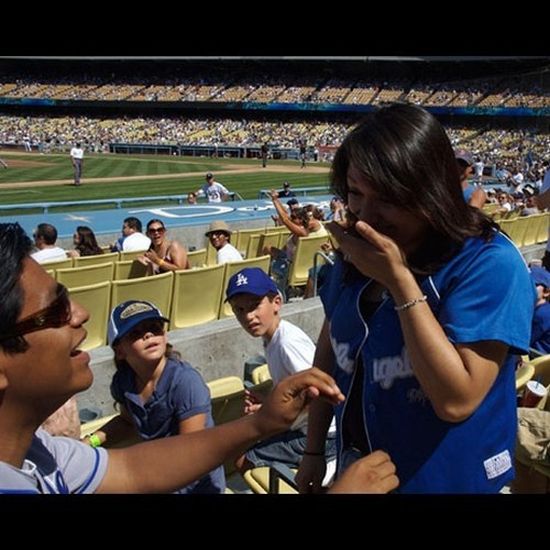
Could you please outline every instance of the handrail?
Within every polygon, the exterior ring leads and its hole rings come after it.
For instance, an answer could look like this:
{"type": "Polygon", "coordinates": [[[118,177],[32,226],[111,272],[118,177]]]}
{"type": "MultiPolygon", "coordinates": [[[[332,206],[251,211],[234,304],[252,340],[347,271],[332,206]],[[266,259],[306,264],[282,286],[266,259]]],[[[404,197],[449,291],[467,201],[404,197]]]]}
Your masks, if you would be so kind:
{"type": "Polygon", "coordinates": [[[326,262],[328,262],[331,266],[334,265],[334,260],[327,254],[320,250],[314,254],[313,269],[313,297],[317,296],[317,282],[318,278],[317,267],[317,261],[319,255],[324,258],[326,262]]]}
{"type": "MultiPolygon", "coordinates": [[[[98,204],[107,204],[114,203],[119,210],[124,202],[145,202],[163,200],[169,201],[176,200],[181,206],[188,197],[188,194],[182,194],[180,195],[147,196],[143,197],[123,197],[103,199],[76,200],[72,201],[60,201],[33,203],[9,204],[0,205],[0,210],[27,209],[42,209],[44,214],[47,214],[50,208],[55,207],[72,206],[98,204]]],[[[243,200],[240,194],[235,192],[228,192],[233,201],[237,196],[239,200],[243,200]]]]}
{"type": "MultiPolygon", "coordinates": [[[[293,188],[291,191],[297,196],[306,196],[309,192],[313,191],[314,192],[318,191],[319,192],[328,191],[329,189],[328,185],[326,186],[319,186],[305,187],[293,188]]],[[[258,199],[270,198],[270,194],[271,190],[261,189],[258,193],[258,199]]],[[[281,199],[286,200],[295,197],[281,197],[281,199]]],[[[281,189],[276,191],[280,193],[284,190],[281,189]]]]}

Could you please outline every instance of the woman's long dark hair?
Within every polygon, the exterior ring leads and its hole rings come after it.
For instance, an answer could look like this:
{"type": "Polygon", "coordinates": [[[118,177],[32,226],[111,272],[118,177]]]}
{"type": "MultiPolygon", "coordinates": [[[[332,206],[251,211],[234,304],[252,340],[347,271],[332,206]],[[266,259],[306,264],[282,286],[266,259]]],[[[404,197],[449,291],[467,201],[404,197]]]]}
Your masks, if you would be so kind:
{"type": "Polygon", "coordinates": [[[78,250],[81,256],[87,256],[100,254],[104,253],[103,249],[98,245],[95,235],[92,229],[86,226],[77,226],[76,231],[79,237],[79,243],[75,247],[76,250],[78,250]]]}
{"type": "Polygon", "coordinates": [[[444,128],[431,114],[417,106],[405,104],[394,104],[369,114],[349,133],[336,153],[332,167],[331,177],[332,191],[346,200],[348,195],[347,172],[351,164],[367,178],[377,194],[396,205],[425,217],[432,229],[423,245],[407,259],[410,269],[417,274],[433,273],[458,251],[468,237],[479,236],[489,240],[494,233],[492,227],[499,227],[479,209],[469,206],[464,200],[457,166],[452,147],[444,128]]]}

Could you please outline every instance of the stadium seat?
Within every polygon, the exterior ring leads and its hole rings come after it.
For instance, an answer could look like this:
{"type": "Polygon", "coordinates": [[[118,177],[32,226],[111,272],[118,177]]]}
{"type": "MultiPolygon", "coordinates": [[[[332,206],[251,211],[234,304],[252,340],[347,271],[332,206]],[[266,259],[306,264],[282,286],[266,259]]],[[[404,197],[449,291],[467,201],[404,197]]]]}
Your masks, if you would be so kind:
{"type": "Polygon", "coordinates": [[[165,315],[169,314],[171,305],[173,281],[173,272],[169,272],[158,275],[124,280],[115,280],[112,282],[111,297],[111,303],[113,308],[122,302],[133,299],[138,300],[145,300],[154,303],[165,315]]]}
{"type": "Polygon", "coordinates": [[[174,272],[174,284],[173,289],[170,330],[177,329],[204,323],[218,319],[220,304],[222,299],[225,264],[187,270],[178,270],[174,272]]]}
{"type": "Polygon", "coordinates": [[[119,257],[119,252],[109,252],[109,253],[93,255],[91,256],[79,256],[74,258],[74,267],[89,266],[91,265],[102,264],[106,262],[113,262],[118,261],[119,257]]]}
{"type": "Polygon", "coordinates": [[[188,259],[192,269],[193,268],[202,267],[206,265],[206,258],[207,252],[206,247],[202,249],[196,250],[188,252],[188,259]]]}
{"type": "Polygon", "coordinates": [[[299,237],[293,260],[291,264],[288,279],[288,286],[297,286],[306,285],[309,273],[309,269],[313,266],[315,252],[319,250],[322,244],[328,241],[328,237],[324,235],[325,236],[299,237]]]}
{"type": "Polygon", "coordinates": [[[68,258],[64,259],[47,262],[41,264],[44,269],[51,269],[55,270],[60,269],[73,267],[73,258],[68,258]]]}
{"type": "Polygon", "coordinates": [[[147,267],[143,264],[137,260],[126,260],[115,262],[114,275],[114,280],[132,279],[146,276],[147,267]]]}
{"type": "Polygon", "coordinates": [[[120,261],[134,260],[135,259],[139,256],[144,254],[147,250],[143,250],[139,251],[122,251],[119,253],[119,257],[120,261]]]}
{"type": "Polygon", "coordinates": [[[58,269],[56,271],[56,278],[59,283],[63,284],[68,288],[84,286],[106,281],[111,281],[113,277],[114,267],[113,262],[108,262],[86,266],[58,269]]]}
{"type": "Polygon", "coordinates": [[[107,281],[90,285],[75,287],[69,289],[70,298],[88,310],[90,317],[85,326],[88,333],[86,339],[81,347],[84,350],[89,350],[106,344],[107,326],[110,309],[111,281],[107,281]]]}

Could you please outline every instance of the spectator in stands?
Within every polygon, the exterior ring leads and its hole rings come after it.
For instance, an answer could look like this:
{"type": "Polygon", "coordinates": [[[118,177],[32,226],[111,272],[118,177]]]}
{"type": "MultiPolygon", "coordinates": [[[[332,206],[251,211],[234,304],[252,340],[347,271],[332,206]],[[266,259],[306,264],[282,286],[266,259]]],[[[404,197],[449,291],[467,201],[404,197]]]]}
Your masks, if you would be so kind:
{"type": "MultiPolygon", "coordinates": [[[[312,398],[320,395],[336,403],[343,398],[333,379],[315,368],[285,379],[272,393],[258,413],[208,430],[151,441],[127,448],[107,450],[69,439],[52,437],[38,426],[71,396],[90,387],[93,380],[88,354],[78,348],[87,335],[84,326],[89,317],[86,310],[69,299],[66,290],[29,257],[31,242],[19,224],[0,224],[0,255],[4,261],[0,277],[0,294],[4,297],[0,307],[0,441],[0,491],[20,494],[53,493],[117,493],[170,492],[189,484],[256,442],[286,430],[312,398]]],[[[372,492],[388,492],[398,485],[394,466],[385,453],[378,453],[375,459],[367,460],[350,470],[335,491],[355,489],[372,492]]]]}
{"type": "MultiPolygon", "coordinates": [[[[111,385],[111,391],[113,398],[120,408],[120,414],[85,440],[90,444],[115,444],[138,434],[142,440],[160,439],[178,434],[185,434],[213,427],[209,390],[201,376],[190,364],[182,360],[179,354],[168,344],[165,323],[169,321],[153,303],[145,301],[130,300],[120,304],[113,309],[109,318],[108,336],[109,344],[114,349],[116,370],[111,385]]],[[[222,466],[218,466],[200,479],[178,490],[182,494],[210,494],[223,493],[225,489],[225,478],[222,466]]]]}
{"type": "MultiPolygon", "coordinates": [[[[226,296],[239,322],[246,332],[252,336],[262,338],[269,371],[275,385],[287,376],[312,367],[315,349],[314,343],[300,328],[281,318],[282,299],[273,280],[261,268],[245,268],[231,277],[226,290],[226,296]]],[[[268,466],[275,462],[282,463],[290,467],[298,467],[305,448],[307,428],[307,416],[304,412],[294,423],[289,431],[265,440],[250,449],[236,460],[236,467],[241,473],[253,467],[268,466]]],[[[259,410],[264,399],[263,395],[246,390],[245,414],[253,414],[259,410]]],[[[335,425],[324,447],[326,459],[331,461],[335,456],[335,425]]]]}
{"type": "Polygon", "coordinates": [[[244,259],[238,250],[234,246],[230,244],[231,236],[231,231],[228,226],[224,221],[215,221],[210,224],[208,231],[204,234],[209,239],[211,244],[217,251],[217,264],[223,264],[229,262],[240,261],[244,259]]]}
{"type": "Polygon", "coordinates": [[[340,223],[346,223],[346,213],[345,206],[343,201],[340,197],[334,196],[331,200],[329,206],[330,212],[327,218],[328,221],[334,221],[340,223]]]}
{"type": "Polygon", "coordinates": [[[163,222],[158,219],[151,219],[147,225],[147,235],[151,240],[151,245],[148,251],[144,255],[139,257],[140,261],[148,266],[148,274],[152,275],[164,272],[190,268],[186,249],[175,239],[169,240],[166,236],[166,228],[163,222]]]}
{"type": "Polygon", "coordinates": [[[455,157],[459,171],[461,184],[465,201],[469,204],[478,208],[482,208],[486,200],[486,193],[481,187],[472,185],[468,182],[473,173],[473,165],[474,163],[472,155],[468,151],[461,149],[455,151],[455,157]]]}
{"type": "Polygon", "coordinates": [[[80,143],[76,143],[76,145],[71,149],[70,153],[71,161],[73,166],[74,172],[74,185],[76,186],[80,185],[81,175],[82,177],[83,159],[84,152],[81,147],[80,143]]]}
{"type": "Polygon", "coordinates": [[[86,226],[77,226],[76,230],[73,236],[73,244],[75,245],[75,249],[67,252],[67,255],[71,257],[88,256],[96,255],[104,253],[103,249],[98,245],[95,235],[92,229],[86,226]]]}
{"type": "Polygon", "coordinates": [[[148,250],[151,244],[151,239],[142,233],[142,223],[138,218],[131,216],[123,220],[122,235],[111,247],[111,251],[143,251],[148,250]]]}
{"type": "Polygon", "coordinates": [[[58,260],[66,259],[67,257],[65,250],[55,245],[57,238],[57,230],[53,225],[46,223],[41,223],[36,228],[33,234],[35,246],[39,250],[31,255],[32,258],[39,263],[43,263],[58,260]]]}
{"type": "Polygon", "coordinates": [[[278,193],[279,198],[288,198],[295,197],[295,193],[291,190],[289,181],[285,181],[283,184],[283,189],[280,191],[278,193]]]}
{"type": "Polygon", "coordinates": [[[194,192],[189,192],[187,196],[187,201],[189,205],[196,205],[197,203],[197,194],[194,192]]]}
{"type": "Polygon", "coordinates": [[[537,300],[532,322],[532,328],[530,346],[536,350],[543,354],[550,354],[550,304],[548,301],[550,298],[550,274],[545,268],[536,266],[531,266],[531,277],[536,287],[537,295],[537,300]]]}
{"type": "Polygon", "coordinates": [[[201,187],[196,193],[199,195],[204,195],[207,197],[208,203],[219,203],[228,199],[229,193],[228,189],[219,182],[215,181],[214,177],[212,173],[208,172],[205,177],[207,183],[201,187]]]}
{"type": "MultiPolygon", "coordinates": [[[[533,285],[521,253],[486,215],[465,203],[451,143],[443,127],[434,116],[418,106],[397,103],[368,114],[346,137],[336,153],[332,169],[332,189],[346,200],[351,222],[346,230],[334,222],[328,227],[339,244],[339,256],[321,293],[326,319],[318,341],[314,364],[334,373],[348,399],[336,408],[340,468],[379,447],[386,450],[397,465],[403,493],[498,493],[514,476],[514,454],[517,424],[514,374],[517,354],[527,354],[535,299],[533,285]]],[[[332,409],[313,405],[309,409],[307,446],[297,479],[301,489],[318,488],[324,473],[323,456],[316,456],[323,448],[332,409]]]]}

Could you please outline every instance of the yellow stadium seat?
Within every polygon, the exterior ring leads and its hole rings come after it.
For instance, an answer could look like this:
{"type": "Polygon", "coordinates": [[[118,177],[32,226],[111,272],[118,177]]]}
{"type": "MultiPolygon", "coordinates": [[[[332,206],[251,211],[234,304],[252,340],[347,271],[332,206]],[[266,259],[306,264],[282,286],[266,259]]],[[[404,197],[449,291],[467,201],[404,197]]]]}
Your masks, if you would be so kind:
{"type": "Polygon", "coordinates": [[[86,350],[105,345],[106,341],[108,317],[110,313],[110,307],[111,281],[107,281],[91,285],[69,288],[70,298],[88,310],[90,317],[84,326],[88,333],[86,339],[82,345],[82,349],[86,350]]]}
{"type": "Polygon", "coordinates": [[[106,262],[113,262],[118,261],[119,257],[119,253],[117,252],[93,255],[91,256],[80,256],[74,258],[74,267],[90,266],[91,265],[102,264],[106,262]]]}
{"type": "Polygon", "coordinates": [[[218,318],[222,298],[225,264],[206,267],[188,270],[177,270],[174,274],[174,281],[172,301],[172,309],[170,313],[170,330],[201,324],[218,318]]]}
{"type": "Polygon", "coordinates": [[[188,252],[188,258],[191,268],[202,267],[206,264],[207,248],[196,250],[188,252]]]}
{"type": "Polygon", "coordinates": [[[294,478],[296,471],[281,464],[278,464],[271,467],[258,467],[247,470],[243,475],[245,481],[254,493],[259,494],[298,494],[294,478]]]}
{"type": "Polygon", "coordinates": [[[54,269],[54,270],[73,267],[73,258],[67,258],[65,259],[57,260],[46,262],[41,264],[44,269],[54,269]]]}
{"type": "Polygon", "coordinates": [[[173,272],[167,272],[159,275],[123,280],[116,280],[112,282],[111,295],[112,308],[127,300],[145,300],[154,303],[166,317],[169,313],[171,304],[173,281],[173,272]]]}
{"type": "Polygon", "coordinates": [[[313,265],[315,253],[320,249],[322,244],[328,242],[328,235],[322,236],[303,237],[299,238],[293,260],[291,263],[287,286],[299,286],[307,284],[309,270],[313,265]]]}
{"type": "Polygon", "coordinates": [[[147,250],[142,250],[140,251],[121,251],[119,254],[119,260],[122,261],[133,260],[137,258],[138,256],[143,255],[146,251],[147,250]]]}
{"type": "Polygon", "coordinates": [[[147,267],[139,261],[135,259],[133,260],[129,260],[119,261],[115,262],[114,275],[114,280],[131,279],[145,277],[147,273],[147,267]]]}
{"type": "Polygon", "coordinates": [[[106,262],[101,264],[61,269],[56,269],[56,278],[58,282],[69,288],[90,285],[105,281],[111,281],[113,277],[114,267],[113,262],[106,262]]]}

